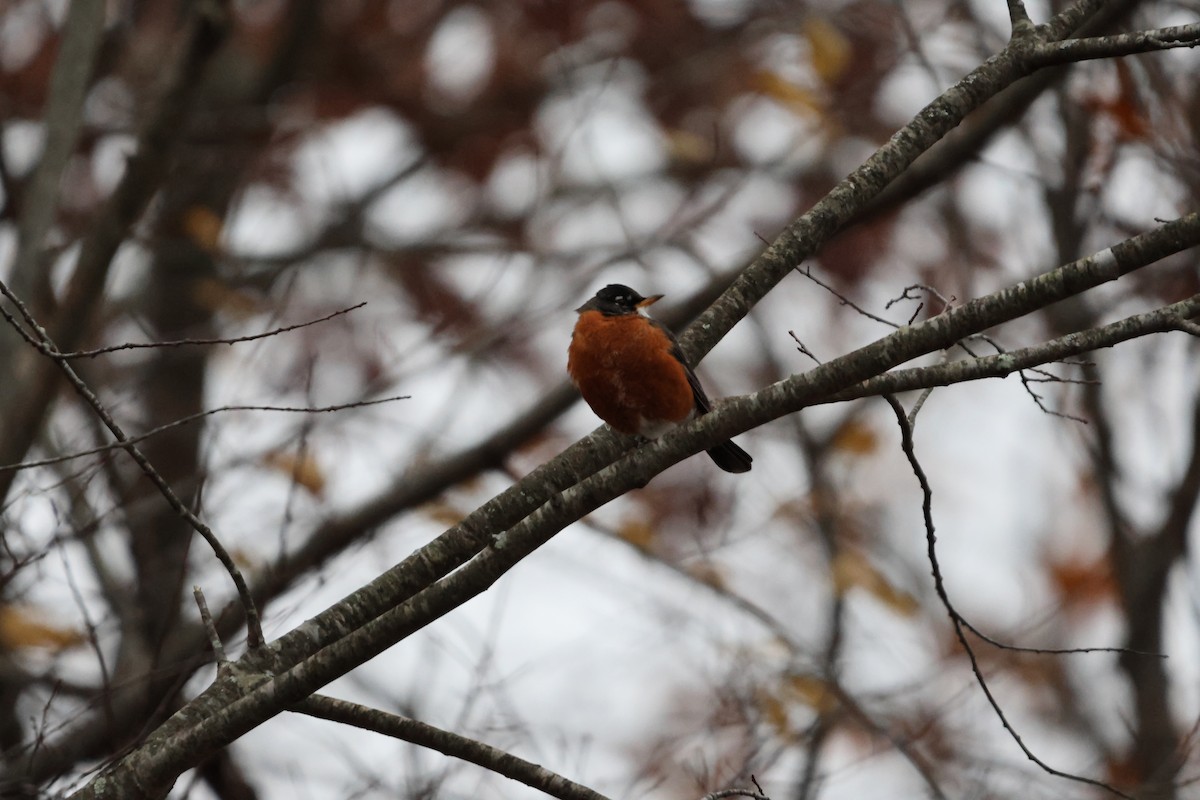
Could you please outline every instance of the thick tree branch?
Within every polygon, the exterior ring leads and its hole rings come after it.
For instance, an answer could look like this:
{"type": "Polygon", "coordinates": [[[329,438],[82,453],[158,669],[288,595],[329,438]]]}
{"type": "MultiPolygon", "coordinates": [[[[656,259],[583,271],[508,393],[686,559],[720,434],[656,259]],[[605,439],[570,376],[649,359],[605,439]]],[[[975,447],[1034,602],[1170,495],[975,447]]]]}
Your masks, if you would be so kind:
{"type": "MultiPolygon", "coordinates": [[[[1187,237],[1177,223],[1138,240],[907,329],[841,359],[728,404],[702,420],[605,468],[548,501],[540,479],[552,478],[552,491],[609,460],[629,444],[612,436],[590,438],[521,483],[351,598],[314,618],[257,658],[246,659],[241,681],[220,681],[152,736],[151,745],[138,750],[80,796],[97,796],[122,790],[151,793],[164,790],[195,755],[220,746],[293,702],[480,591],[569,522],[634,486],[641,485],[670,464],[724,438],[800,408],[922,354],[948,347],[960,338],[1080,292],[1191,244],[1178,244],[1187,237]],[[493,546],[424,592],[420,590],[457,567],[488,542],[493,546]],[[271,679],[257,671],[281,666],[285,673],[271,679]]],[[[697,329],[693,354],[707,348],[805,256],[812,253],[921,153],[979,104],[1024,73],[1021,54],[1007,49],[928,107],[873,158],[793,226],[746,272],[697,329]]],[[[1100,5],[1096,1],[1075,5],[1046,30],[1065,36],[1100,5]]]]}
{"type": "Polygon", "coordinates": [[[922,109],[916,117],[802,216],[786,228],[738,278],[724,295],[679,339],[690,360],[696,362],[794,268],[813,256],[826,241],[869,208],[886,188],[968,116],[973,111],[1038,68],[1028,61],[1028,50],[1039,42],[1056,41],[1069,35],[1108,8],[1119,11],[1127,5],[1100,0],[1078,0],[1033,33],[1016,39],[922,109]]]}
{"type": "Polygon", "coordinates": [[[1200,245],[1200,215],[1191,215],[1086,258],[895,332],[867,346],[748,396],[730,401],[704,417],[653,443],[649,443],[559,494],[516,525],[478,530],[479,520],[469,518],[344,602],[316,617],[276,643],[242,659],[233,678],[217,680],[209,690],[152,734],[149,742],[121,762],[109,780],[92,783],[79,797],[107,797],[114,790],[132,792],[137,786],[165,790],[193,758],[225,744],[441,616],[491,587],[501,576],[570,523],[651,478],[669,466],[724,439],[797,410],[920,355],[949,347],[963,338],[1107,282],[1179,250],[1200,245]],[[426,563],[440,561],[449,542],[491,542],[489,547],[450,574],[363,625],[360,605],[410,591],[412,573],[427,575],[426,563]],[[322,639],[329,643],[313,656],[300,655],[322,639]],[[279,671],[278,664],[291,658],[296,666],[279,671]],[[274,664],[261,657],[279,653],[274,664]]]}
{"type": "Polygon", "coordinates": [[[1041,66],[1050,66],[1087,60],[1118,57],[1184,47],[1191,48],[1200,46],[1200,23],[1133,32],[1122,34],[1047,42],[1036,45],[1029,54],[1032,63],[1041,66]]]}
{"type": "Polygon", "coordinates": [[[822,403],[842,402],[865,397],[924,389],[989,378],[1002,378],[1019,371],[1063,360],[1144,336],[1178,330],[1178,321],[1200,315],[1200,294],[1186,300],[1096,328],[1084,330],[1037,345],[994,355],[963,359],[941,364],[892,371],[869,379],[856,386],[823,399],[822,403]]]}

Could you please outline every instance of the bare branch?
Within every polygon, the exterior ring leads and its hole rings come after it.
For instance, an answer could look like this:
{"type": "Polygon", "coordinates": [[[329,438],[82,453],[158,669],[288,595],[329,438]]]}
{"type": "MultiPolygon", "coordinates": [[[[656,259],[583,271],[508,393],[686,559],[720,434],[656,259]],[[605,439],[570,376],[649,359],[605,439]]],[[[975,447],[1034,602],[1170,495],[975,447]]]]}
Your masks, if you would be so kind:
{"type": "Polygon", "coordinates": [[[820,403],[837,402],[869,396],[943,386],[985,378],[1002,377],[1043,364],[1052,363],[1150,334],[1179,330],[1179,322],[1200,313],[1200,294],[1186,300],[1100,327],[1080,331],[1045,343],[994,355],[954,361],[946,364],[891,371],[871,378],[854,387],[823,398],[820,403]]]}
{"type": "Polygon", "coordinates": [[[984,677],[976,655],[965,635],[967,628],[964,619],[952,603],[947,593],[936,552],[936,534],[932,514],[932,488],[915,452],[911,428],[904,408],[893,395],[884,395],[884,399],[893,410],[901,431],[902,440],[901,447],[921,488],[922,494],[922,513],[926,533],[927,551],[936,592],[952,622],[956,636],[967,655],[977,683],[1003,726],[1028,759],[1049,774],[1100,788],[1128,800],[1133,798],[1105,782],[1056,769],[1037,756],[1027,745],[1008,719],[984,677]]]}
{"type": "Polygon", "coordinates": [[[349,725],[435,750],[445,755],[464,760],[524,784],[561,800],[609,800],[605,796],[584,785],[576,783],[539,765],[488,745],[414,719],[315,693],[289,709],[310,716],[349,725]]]}
{"type": "Polygon", "coordinates": [[[1035,34],[1035,27],[1028,13],[1023,0],[1007,0],[1009,15],[1013,39],[1025,38],[1035,34]]]}
{"type": "Polygon", "coordinates": [[[124,448],[124,444],[136,444],[173,428],[188,424],[213,415],[235,411],[259,411],[310,414],[328,413],[371,406],[409,399],[410,395],[400,395],[368,400],[362,400],[320,407],[258,405],[228,405],[195,413],[156,427],[137,435],[128,436],[125,442],[117,442],[43,459],[26,461],[10,465],[0,465],[0,472],[21,470],[51,465],[124,448]]]}
{"type": "Polygon", "coordinates": [[[202,589],[199,585],[194,585],[193,590],[193,595],[199,611],[202,624],[209,638],[209,642],[220,669],[225,666],[229,661],[219,634],[216,628],[202,589]]]}
{"type": "Polygon", "coordinates": [[[738,797],[745,797],[754,800],[771,800],[771,798],[763,793],[759,790],[747,789],[728,789],[710,793],[704,796],[701,800],[722,800],[723,798],[738,797]]]}
{"type": "Polygon", "coordinates": [[[184,505],[165,480],[137,447],[128,438],[99,399],[65,360],[59,359],[57,349],[45,330],[30,313],[22,301],[11,292],[6,284],[0,281],[0,293],[12,303],[30,330],[26,330],[7,309],[0,305],[0,313],[11,326],[35,348],[56,363],[74,389],[92,409],[166,500],[173,510],[189,524],[208,544],[233,580],[246,614],[249,646],[253,649],[262,645],[264,640],[256,606],[245,580],[235,562],[208,525],[184,505]]]}
{"type": "Polygon", "coordinates": [[[1120,34],[1040,43],[1033,48],[1030,54],[1031,62],[1042,67],[1095,59],[1118,57],[1184,47],[1193,48],[1200,45],[1200,23],[1120,34]]]}
{"type": "Polygon", "coordinates": [[[187,346],[210,345],[229,345],[259,340],[275,336],[321,323],[356,310],[367,305],[366,300],[310,321],[277,328],[257,334],[235,337],[187,339],[141,343],[126,343],[108,346],[90,350],[59,353],[54,358],[65,359],[92,358],[102,354],[131,349],[156,349],[187,346]]]}

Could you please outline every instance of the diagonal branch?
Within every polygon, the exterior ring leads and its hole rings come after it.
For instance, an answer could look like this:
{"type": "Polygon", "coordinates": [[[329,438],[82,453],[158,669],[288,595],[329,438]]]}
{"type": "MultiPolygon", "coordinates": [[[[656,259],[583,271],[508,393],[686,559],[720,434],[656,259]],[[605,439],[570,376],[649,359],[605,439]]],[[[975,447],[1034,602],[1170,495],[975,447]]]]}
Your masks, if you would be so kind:
{"type": "Polygon", "coordinates": [[[136,445],[132,443],[98,398],[62,356],[47,332],[30,313],[21,300],[12,293],[6,284],[0,281],[0,293],[17,308],[30,330],[26,331],[7,309],[0,305],[0,315],[34,347],[57,365],[74,389],[94,411],[124,450],[128,453],[176,513],[186,521],[208,544],[233,580],[246,615],[248,630],[248,644],[252,649],[262,645],[264,639],[256,606],[244,578],[232,557],[220,542],[211,528],[184,504],[136,445]]]}
{"type": "Polygon", "coordinates": [[[952,621],[956,637],[966,653],[977,683],[1002,725],[1027,758],[1048,774],[1103,789],[1127,800],[1134,800],[1131,796],[1102,781],[1066,772],[1050,766],[1030,749],[1004,712],[984,676],[977,657],[966,636],[966,630],[972,629],[950,600],[945,586],[936,551],[936,531],[932,514],[932,488],[915,452],[911,424],[902,405],[891,395],[883,395],[895,414],[902,436],[901,447],[922,490],[922,513],[927,545],[927,552],[937,595],[952,621]]]}
{"type": "Polygon", "coordinates": [[[951,346],[960,339],[1113,280],[1179,249],[1200,244],[1200,215],[1192,215],[1010,288],[946,311],[942,315],[900,330],[854,352],[723,405],[701,419],[640,448],[562,492],[515,525],[491,528],[474,514],[346,600],[321,613],[267,648],[243,657],[241,669],[259,674],[235,680],[218,680],[181,715],[176,715],[152,734],[147,744],[121,762],[122,773],[153,785],[169,784],[195,755],[220,747],[331,681],[491,587],[506,572],[572,522],[635,487],[643,485],[662,470],[726,438],[798,410],[907,360],[951,346]],[[485,548],[450,574],[413,593],[413,588],[450,554],[462,560],[465,542],[485,548]],[[396,596],[409,597],[363,623],[364,608],[396,596]],[[289,659],[295,666],[280,668],[289,659]]]}
{"type": "Polygon", "coordinates": [[[289,709],[310,716],[356,727],[415,744],[477,765],[524,784],[561,800],[609,800],[604,796],[584,785],[572,781],[541,766],[486,744],[410,718],[323,695],[314,694],[289,709]]]}
{"type": "MultiPolygon", "coordinates": [[[[703,419],[596,472],[630,444],[610,434],[590,437],[531,475],[375,581],[259,653],[244,657],[242,680],[219,680],[202,696],[152,734],[148,744],[114,766],[103,785],[88,786],[80,796],[141,796],[170,785],[198,754],[219,747],[406,635],[479,593],[564,526],[685,457],[734,434],[795,411],[918,356],[944,348],[967,336],[1100,284],[1193,244],[1199,227],[1194,219],[1176,222],[1117,247],[891,335],[859,351],[725,405],[703,419]]],[[[917,157],[990,97],[1028,72],[1022,53],[1010,46],[924,109],[918,117],[788,230],[737,279],[727,294],[682,339],[693,356],[707,350],[780,280],[850,220],[917,157]]],[[[1081,0],[1041,30],[1048,37],[1068,35],[1105,4],[1099,0],[1081,0]]]]}
{"type": "Polygon", "coordinates": [[[1051,66],[1087,60],[1116,57],[1185,47],[1190,48],[1200,46],[1200,23],[1104,36],[1071,39],[1055,42],[1045,42],[1034,47],[1029,57],[1037,66],[1051,66]]]}
{"type": "Polygon", "coordinates": [[[988,378],[1002,378],[1022,370],[1059,361],[1144,336],[1178,330],[1180,321],[1200,314],[1200,294],[1189,299],[1096,328],[1080,331],[1037,345],[988,356],[963,359],[941,364],[892,371],[870,378],[855,386],[818,401],[824,403],[841,402],[871,396],[945,386],[988,378]]]}

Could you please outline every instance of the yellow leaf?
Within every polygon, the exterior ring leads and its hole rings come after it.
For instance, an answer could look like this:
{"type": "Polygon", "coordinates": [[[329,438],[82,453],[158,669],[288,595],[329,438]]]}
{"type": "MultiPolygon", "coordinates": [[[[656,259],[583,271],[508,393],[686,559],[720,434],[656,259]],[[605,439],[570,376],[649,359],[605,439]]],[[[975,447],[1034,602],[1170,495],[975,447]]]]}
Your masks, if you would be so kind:
{"type": "Polygon", "coordinates": [[[812,67],[825,84],[830,84],[840,78],[849,64],[852,50],[850,42],[844,34],[826,18],[813,16],[806,19],[803,25],[803,33],[810,46],[812,67]]]}
{"type": "Polygon", "coordinates": [[[643,522],[625,522],[617,531],[618,537],[637,548],[641,550],[650,550],[657,533],[653,527],[643,522]]]}
{"type": "Polygon", "coordinates": [[[818,98],[810,91],[786,79],[774,72],[760,69],[751,76],[751,86],[761,94],[772,99],[796,113],[821,113],[821,104],[818,98]]]}
{"type": "Polygon", "coordinates": [[[316,497],[322,497],[326,482],[323,471],[312,454],[307,452],[300,455],[293,453],[277,451],[272,451],[264,456],[262,461],[265,466],[285,474],[316,497]]]}
{"type": "Polygon", "coordinates": [[[834,589],[840,595],[844,595],[851,589],[856,587],[863,589],[890,608],[903,616],[912,616],[919,610],[919,603],[911,594],[893,586],[890,581],[859,553],[851,550],[842,550],[835,558],[831,566],[834,589]]]}
{"type": "Polygon", "coordinates": [[[426,504],[423,509],[425,513],[431,520],[447,526],[454,526],[461,522],[466,516],[466,512],[444,501],[439,500],[426,504]]]}
{"type": "Polygon", "coordinates": [[[823,715],[830,713],[838,707],[838,698],[827,681],[812,675],[794,674],[787,677],[787,687],[790,695],[819,713],[823,715]]]}
{"type": "Polygon", "coordinates": [[[31,607],[11,606],[0,606],[0,642],[5,649],[13,649],[35,647],[43,647],[58,651],[78,645],[86,640],[85,634],[73,629],[54,626],[41,619],[31,607]]]}
{"type": "Polygon", "coordinates": [[[778,696],[764,690],[757,692],[757,705],[761,712],[764,720],[777,735],[784,738],[790,738],[792,733],[787,706],[778,696]]]}
{"type": "Polygon", "coordinates": [[[868,455],[878,448],[878,436],[871,427],[856,419],[849,419],[841,425],[832,437],[831,448],[835,451],[858,456],[868,455]]]}

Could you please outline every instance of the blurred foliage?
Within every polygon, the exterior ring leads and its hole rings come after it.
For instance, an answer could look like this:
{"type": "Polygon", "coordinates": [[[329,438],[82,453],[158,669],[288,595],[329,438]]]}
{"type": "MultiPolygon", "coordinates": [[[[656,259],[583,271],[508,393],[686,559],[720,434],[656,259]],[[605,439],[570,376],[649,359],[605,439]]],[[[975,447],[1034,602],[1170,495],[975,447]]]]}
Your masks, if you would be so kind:
{"type": "MultiPolygon", "coordinates": [[[[149,208],[127,232],[70,350],[142,342],[242,336],[304,322],[368,299],[366,309],[250,344],[123,351],[76,363],[116,417],[137,434],[227,405],[325,406],[403,394],[414,399],[324,415],[229,410],[147,439],[148,457],[218,532],[257,584],[271,586],[267,617],[277,633],[311,614],[327,582],[340,597],[588,430],[595,420],[578,407],[513,448],[486,457],[427,502],[371,517],[372,504],[437,471],[444,459],[501,428],[561,383],[573,307],[610,279],[668,294],[667,306],[710,295],[798,213],[812,204],[937,93],[1000,47],[1009,35],[1001,5],[947,0],[784,3],[729,0],[442,2],[438,0],[249,0],[232,4],[229,37],[205,66],[149,208]]],[[[678,467],[580,526],[604,557],[581,556],[614,605],[576,624],[593,632],[575,691],[594,696],[643,681],[653,699],[636,730],[560,727],[557,712],[574,698],[524,698],[493,674],[533,667],[493,664],[492,640],[431,633],[471,686],[452,685],[419,650],[363,684],[379,705],[437,717],[459,702],[464,733],[510,739],[629,796],[696,796],[758,776],[780,797],[861,796],[862,779],[924,796],[1060,796],[1075,789],[1029,767],[991,717],[930,586],[913,479],[896,450],[890,418],[868,403],[818,409],[744,437],[756,469],[737,485],[698,462],[678,467]]],[[[930,190],[892,200],[830,242],[811,266],[832,291],[797,276],[779,287],[704,364],[715,395],[747,391],[809,367],[786,332],[827,358],[887,331],[855,305],[899,325],[1103,247],[1195,206],[1200,193],[1200,84],[1195,53],[1175,52],[1082,64],[1048,80],[1031,108],[1016,107],[964,157],[929,154],[942,173],[930,190]]],[[[1040,648],[1109,644],[1187,604],[1186,592],[1140,607],[1112,542],[1122,535],[1149,542],[1194,450],[1195,352],[1152,343],[1079,379],[1038,389],[1048,408],[1088,418],[1091,428],[1045,414],[1019,389],[940,407],[935,393],[919,429],[955,550],[942,567],[973,621],[1040,648]]],[[[0,622],[0,732],[7,789],[23,778],[60,790],[143,735],[188,696],[204,642],[187,649],[191,584],[222,585],[218,569],[124,459],[105,453],[22,470],[6,491],[0,622]]],[[[19,277],[13,255],[43,146],[66,4],[47,0],[0,1],[0,268],[46,324],[59,322],[81,248],[102,221],[179,42],[187,3],[110,1],[77,143],[61,173],[52,226],[19,277]]],[[[1158,678],[1101,655],[1063,657],[984,648],[984,668],[1048,757],[1131,788],[1153,778],[1123,696],[1158,678]]],[[[1178,257],[1006,332],[1008,344],[1074,330],[1200,291],[1195,258],[1178,257]]],[[[108,443],[75,396],[55,391],[27,431],[0,430],[0,449],[15,462],[64,456],[108,443]]],[[[455,786],[441,762],[356,763],[350,743],[333,794],[455,786]]],[[[229,798],[243,772],[276,797],[306,761],[262,759],[252,744],[196,779],[229,798]]],[[[1196,3],[1133,3],[1121,31],[1193,20],[1196,3]]],[[[1194,768],[1191,696],[1170,727],[1182,763],[1194,768]]],[[[5,419],[27,384],[15,364],[6,376],[5,419]]],[[[1196,678],[1194,664],[1172,665],[1171,697],[1196,678]]],[[[561,552],[546,555],[547,583],[576,566],[561,552]]],[[[467,780],[476,796],[508,796],[508,783],[467,780]]],[[[522,635],[555,637],[552,625],[521,621],[522,635]]],[[[1195,639],[1172,625],[1164,650],[1195,639]]],[[[1194,572],[1183,547],[1166,568],[1194,572]]]]}

